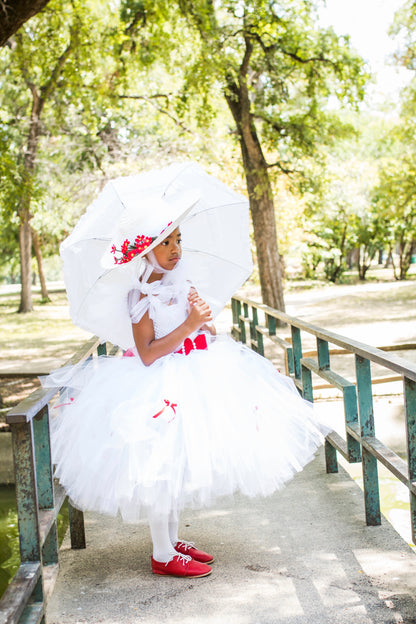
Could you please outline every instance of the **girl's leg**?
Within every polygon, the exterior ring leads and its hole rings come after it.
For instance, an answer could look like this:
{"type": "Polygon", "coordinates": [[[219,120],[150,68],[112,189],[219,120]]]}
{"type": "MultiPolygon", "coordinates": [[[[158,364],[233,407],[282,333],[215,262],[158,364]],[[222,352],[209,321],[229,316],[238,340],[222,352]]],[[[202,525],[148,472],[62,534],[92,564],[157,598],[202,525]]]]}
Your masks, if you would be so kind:
{"type": "Polygon", "coordinates": [[[169,520],[167,516],[151,517],[149,519],[149,523],[153,544],[153,559],[159,562],[167,562],[171,560],[173,556],[178,554],[175,550],[170,538],[169,525],[169,520]]]}
{"type": "Polygon", "coordinates": [[[175,546],[179,540],[178,536],[178,532],[179,518],[177,514],[172,511],[170,514],[169,519],[168,525],[169,533],[170,540],[173,546],[176,547],[175,546]]]}
{"type": "Polygon", "coordinates": [[[169,534],[171,543],[175,547],[175,551],[190,556],[197,561],[204,563],[210,563],[214,560],[213,556],[203,551],[196,549],[193,543],[183,540],[179,540],[178,536],[179,514],[175,512],[171,512],[169,516],[169,534]]]}

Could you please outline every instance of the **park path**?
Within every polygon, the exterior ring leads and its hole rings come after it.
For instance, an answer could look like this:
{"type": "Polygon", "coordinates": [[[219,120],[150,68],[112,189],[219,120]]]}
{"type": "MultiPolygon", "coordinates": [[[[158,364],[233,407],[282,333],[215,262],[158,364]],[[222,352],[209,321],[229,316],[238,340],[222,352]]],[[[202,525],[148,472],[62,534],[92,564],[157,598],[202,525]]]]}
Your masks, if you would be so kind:
{"type": "Polygon", "coordinates": [[[341,468],[338,474],[325,474],[323,453],[321,453],[280,492],[268,498],[251,500],[238,496],[234,501],[224,500],[211,509],[182,513],[181,537],[195,542],[216,556],[212,576],[201,579],[185,579],[153,576],[150,569],[151,539],[146,525],[125,525],[120,520],[86,513],[87,549],[73,552],[66,537],[60,555],[61,569],[47,612],[47,624],[136,624],[225,624],[411,624],[416,622],[416,556],[384,518],[381,527],[366,527],[364,520],[363,497],[360,489],[341,468]]]}

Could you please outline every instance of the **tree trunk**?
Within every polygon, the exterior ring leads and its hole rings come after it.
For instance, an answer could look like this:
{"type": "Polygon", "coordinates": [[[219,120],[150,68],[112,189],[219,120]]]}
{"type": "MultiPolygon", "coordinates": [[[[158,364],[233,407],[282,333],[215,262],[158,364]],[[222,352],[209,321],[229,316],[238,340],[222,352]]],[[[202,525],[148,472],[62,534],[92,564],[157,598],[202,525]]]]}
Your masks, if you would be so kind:
{"type": "Polygon", "coordinates": [[[32,106],[31,115],[27,145],[24,160],[24,172],[23,189],[18,214],[19,212],[20,224],[19,235],[21,270],[21,296],[19,312],[26,313],[33,310],[31,283],[30,277],[31,269],[31,258],[32,242],[30,221],[32,217],[30,211],[32,187],[32,178],[35,165],[36,155],[40,130],[40,116],[45,102],[34,85],[30,85],[32,93],[32,106]]]}
{"type": "MultiPolygon", "coordinates": [[[[282,272],[282,265],[278,249],[274,205],[268,176],[266,181],[261,171],[251,169],[245,169],[256,248],[263,303],[281,311],[285,312],[282,272]],[[263,192],[258,193],[257,189],[261,188],[266,183],[266,187],[263,192]]],[[[246,151],[243,141],[241,141],[242,152],[246,151]]]]}
{"type": "Polygon", "coordinates": [[[400,271],[400,279],[403,280],[407,278],[407,274],[410,268],[415,245],[414,241],[406,241],[403,245],[403,250],[401,258],[400,271]]]}
{"type": "Polygon", "coordinates": [[[239,84],[230,81],[225,97],[236,124],[243,161],[248,193],[256,247],[263,303],[284,312],[285,308],[283,289],[282,266],[278,249],[273,195],[267,166],[250,111],[250,104],[249,95],[244,74],[242,73],[239,84]]]}
{"type": "Polygon", "coordinates": [[[382,265],[383,263],[383,249],[379,249],[378,252],[378,265],[382,265]]]}
{"type": "Polygon", "coordinates": [[[393,256],[393,252],[392,247],[389,243],[389,251],[387,261],[385,267],[386,268],[388,268],[389,264],[388,264],[390,261],[391,267],[392,265],[394,278],[396,280],[400,279],[399,278],[397,274],[396,268],[393,256]]]}
{"type": "Polygon", "coordinates": [[[32,240],[38,267],[38,272],[41,288],[41,297],[42,303],[50,302],[51,300],[48,293],[46,281],[43,269],[43,262],[40,243],[38,235],[36,231],[32,229],[32,240]]]}
{"type": "Polygon", "coordinates": [[[40,11],[50,0],[3,0],[0,4],[0,13],[1,17],[0,22],[0,46],[4,46],[7,41],[23,24],[26,21],[40,11]]]}
{"type": "Polygon", "coordinates": [[[361,247],[359,247],[358,250],[358,260],[357,265],[359,278],[360,280],[363,279],[362,276],[362,263],[361,259],[362,259],[361,251],[361,247]]]}
{"type": "Polygon", "coordinates": [[[362,258],[360,263],[359,270],[359,279],[363,281],[366,279],[366,274],[370,267],[376,253],[376,249],[371,250],[371,246],[367,248],[367,245],[362,245],[362,255],[360,254],[362,258]]]}
{"type": "Polygon", "coordinates": [[[29,219],[21,220],[19,228],[20,263],[21,265],[21,292],[20,305],[18,311],[20,313],[26,313],[33,310],[31,280],[31,229],[29,219]]]}

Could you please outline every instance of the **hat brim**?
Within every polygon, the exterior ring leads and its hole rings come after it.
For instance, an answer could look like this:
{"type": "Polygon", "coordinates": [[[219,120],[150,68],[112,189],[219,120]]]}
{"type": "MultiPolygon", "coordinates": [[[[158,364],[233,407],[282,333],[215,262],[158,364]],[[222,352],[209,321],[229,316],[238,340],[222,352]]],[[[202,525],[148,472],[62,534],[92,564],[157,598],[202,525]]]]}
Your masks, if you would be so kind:
{"type": "Polygon", "coordinates": [[[127,262],[119,263],[115,263],[113,254],[110,252],[114,243],[111,240],[101,259],[101,267],[108,269],[116,269],[131,264],[144,256],[158,245],[164,240],[180,225],[200,199],[200,193],[196,190],[191,190],[181,194],[181,197],[174,201],[170,202],[172,207],[172,213],[177,214],[180,210],[180,214],[170,222],[168,226],[140,253],[134,255],[132,259],[127,262]]]}

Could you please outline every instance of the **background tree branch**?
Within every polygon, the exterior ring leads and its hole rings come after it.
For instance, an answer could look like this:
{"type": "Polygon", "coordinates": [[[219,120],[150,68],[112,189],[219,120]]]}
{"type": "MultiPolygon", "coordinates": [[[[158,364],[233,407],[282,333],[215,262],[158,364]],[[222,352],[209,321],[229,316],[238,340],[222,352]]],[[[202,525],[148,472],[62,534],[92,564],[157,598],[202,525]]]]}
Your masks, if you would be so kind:
{"type": "Polygon", "coordinates": [[[36,14],[45,7],[49,0],[0,0],[0,46],[4,46],[8,40],[25,22],[36,14]]]}

